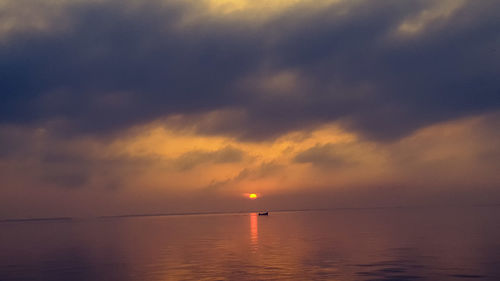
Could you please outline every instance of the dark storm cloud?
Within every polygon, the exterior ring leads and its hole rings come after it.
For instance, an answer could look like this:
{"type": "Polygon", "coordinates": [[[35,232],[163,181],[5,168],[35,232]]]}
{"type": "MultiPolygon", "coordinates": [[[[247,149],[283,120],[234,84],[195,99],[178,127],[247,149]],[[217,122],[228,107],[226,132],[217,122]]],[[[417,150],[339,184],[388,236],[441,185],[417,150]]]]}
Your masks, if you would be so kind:
{"type": "Polygon", "coordinates": [[[497,1],[470,1],[449,16],[433,20],[415,34],[397,35],[398,26],[435,5],[435,1],[348,1],[314,12],[298,8],[289,10],[258,26],[248,22],[207,17],[182,27],[183,18],[196,11],[191,4],[149,2],[145,4],[132,6],[129,1],[111,1],[70,5],[63,12],[69,20],[66,27],[44,32],[24,31],[9,35],[0,46],[0,120],[2,124],[19,124],[44,126],[61,134],[104,134],[175,114],[188,116],[223,110],[240,113],[235,117],[230,114],[207,127],[196,126],[201,133],[227,134],[246,139],[263,139],[277,136],[290,130],[306,128],[330,121],[337,121],[371,139],[388,140],[403,136],[421,127],[443,120],[498,110],[500,106],[500,83],[498,78],[500,66],[499,7],[497,1]],[[295,71],[301,81],[277,95],[273,87],[264,88],[242,83],[262,73],[270,75],[290,70],[295,71]]]}
{"type": "Polygon", "coordinates": [[[251,66],[252,49],[244,46],[246,40],[230,39],[223,29],[210,32],[203,30],[194,30],[184,33],[174,31],[172,26],[183,13],[182,7],[172,5],[162,10],[158,7],[144,7],[128,14],[125,8],[115,2],[105,4],[73,7],[67,11],[74,22],[65,32],[41,35],[26,33],[15,36],[0,50],[3,101],[0,115],[3,122],[35,122],[55,119],[57,127],[76,132],[94,132],[117,129],[177,112],[187,113],[210,110],[227,104],[225,85],[247,69],[241,66],[251,66]]]}

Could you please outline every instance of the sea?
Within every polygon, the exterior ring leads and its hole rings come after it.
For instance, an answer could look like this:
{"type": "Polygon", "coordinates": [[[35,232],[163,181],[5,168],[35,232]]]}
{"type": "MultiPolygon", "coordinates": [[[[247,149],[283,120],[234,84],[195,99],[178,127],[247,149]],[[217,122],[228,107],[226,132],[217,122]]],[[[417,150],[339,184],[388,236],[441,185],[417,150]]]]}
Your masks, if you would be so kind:
{"type": "Polygon", "coordinates": [[[373,280],[381,281],[430,280],[500,280],[500,206],[465,207],[365,208],[298,211],[271,211],[268,216],[260,216],[256,213],[228,213],[109,217],[78,219],[32,220],[27,221],[7,220],[0,222],[0,281],[23,280],[72,281],[86,280],[121,281],[173,280],[373,280]]]}

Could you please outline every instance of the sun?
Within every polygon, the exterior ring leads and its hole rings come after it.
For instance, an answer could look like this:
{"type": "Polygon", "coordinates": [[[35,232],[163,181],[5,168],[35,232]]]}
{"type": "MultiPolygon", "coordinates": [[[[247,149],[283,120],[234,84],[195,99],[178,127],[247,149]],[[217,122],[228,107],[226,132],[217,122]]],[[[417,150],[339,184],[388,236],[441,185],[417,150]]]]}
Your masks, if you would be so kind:
{"type": "Polygon", "coordinates": [[[243,193],[242,195],[246,198],[251,199],[249,200],[254,200],[260,198],[261,196],[261,194],[259,193],[243,193]]]}

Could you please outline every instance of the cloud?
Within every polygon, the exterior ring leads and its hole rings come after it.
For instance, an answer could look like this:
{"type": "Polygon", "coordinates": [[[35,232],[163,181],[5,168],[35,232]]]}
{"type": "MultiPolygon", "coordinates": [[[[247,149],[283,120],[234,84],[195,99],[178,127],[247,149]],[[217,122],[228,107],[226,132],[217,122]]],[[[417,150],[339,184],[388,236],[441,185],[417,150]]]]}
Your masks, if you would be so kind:
{"type": "Polygon", "coordinates": [[[234,148],[230,146],[227,146],[221,149],[213,151],[207,151],[199,150],[186,152],[174,160],[174,166],[178,167],[182,170],[188,170],[193,168],[198,165],[203,164],[210,163],[215,164],[234,163],[242,161],[244,159],[245,153],[241,150],[234,148]]]}
{"type": "Polygon", "coordinates": [[[200,136],[188,133],[181,135],[176,131],[167,132],[161,127],[129,132],[116,139],[86,138],[61,139],[38,129],[4,127],[0,134],[17,146],[5,146],[7,152],[0,157],[0,175],[2,179],[1,204],[5,214],[14,214],[17,209],[30,216],[41,214],[59,214],[66,211],[74,214],[184,211],[198,210],[203,206],[212,210],[227,208],[238,211],[240,194],[247,192],[259,192],[273,206],[281,205],[283,197],[291,196],[287,206],[312,207],[406,205],[445,201],[460,197],[460,202],[494,202],[499,198],[498,187],[500,180],[497,169],[500,159],[498,124],[500,120],[497,113],[478,117],[455,120],[429,126],[395,142],[383,143],[363,140],[344,135],[334,125],[307,133],[291,134],[271,143],[240,142],[229,138],[200,136]]]}
{"type": "MultiPolygon", "coordinates": [[[[263,140],[277,137],[290,131],[318,126],[326,122],[339,121],[345,127],[369,139],[381,141],[398,139],[418,129],[440,121],[498,110],[500,105],[498,75],[498,52],[490,51],[497,45],[498,7],[494,1],[469,1],[457,6],[435,6],[432,1],[415,1],[403,3],[399,1],[338,1],[315,10],[313,3],[306,2],[282,6],[257,25],[237,17],[210,15],[208,2],[161,1],[138,4],[133,1],[117,1],[110,0],[74,3],[58,2],[56,13],[42,8],[43,28],[12,28],[0,47],[0,90],[3,102],[0,106],[1,124],[40,126],[62,135],[104,135],[171,116],[198,116],[215,112],[240,112],[237,119],[218,119],[208,130],[202,126],[195,126],[202,133],[227,135],[248,140],[263,140]],[[392,32],[403,26],[419,26],[418,36],[394,37],[392,32]],[[440,25],[429,29],[416,21],[440,19],[440,25]],[[67,19],[55,25],[59,17],[67,19]]],[[[244,13],[256,8],[247,4],[229,13],[244,13]]],[[[19,26],[22,15],[13,14],[13,26],[19,26]]],[[[18,5],[6,8],[19,10],[18,5]]]]}
{"type": "Polygon", "coordinates": [[[222,193],[227,192],[235,193],[240,191],[242,187],[253,190],[253,191],[260,190],[267,185],[266,181],[269,181],[282,180],[283,178],[282,174],[287,172],[285,165],[272,162],[263,162],[256,166],[251,168],[245,168],[241,170],[233,177],[220,180],[213,180],[206,186],[205,191],[222,193]]]}
{"type": "Polygon", "coordinates": [[[342,152],[337,151],[343,148],[339,145],[328,144],[322,145],[317,144],[313,147],[299,153],[293,158],[294,162],[299,163],[310,163],[321,167],[332,168],[338,168],[343,166],[350,165],[354,164],[351,159],[342,156],[342,152]]]}

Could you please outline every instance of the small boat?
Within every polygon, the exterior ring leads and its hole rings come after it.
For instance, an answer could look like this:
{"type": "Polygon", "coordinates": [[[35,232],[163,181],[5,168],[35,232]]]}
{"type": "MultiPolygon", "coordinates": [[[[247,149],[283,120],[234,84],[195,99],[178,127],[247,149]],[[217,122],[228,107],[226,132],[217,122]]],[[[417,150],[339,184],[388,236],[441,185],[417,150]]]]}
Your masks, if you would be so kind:
{"type": "Polygon", "coordinates": [[[261,216],[268,216],[268,212],[259,212],[258,215],[261,216]]]}

